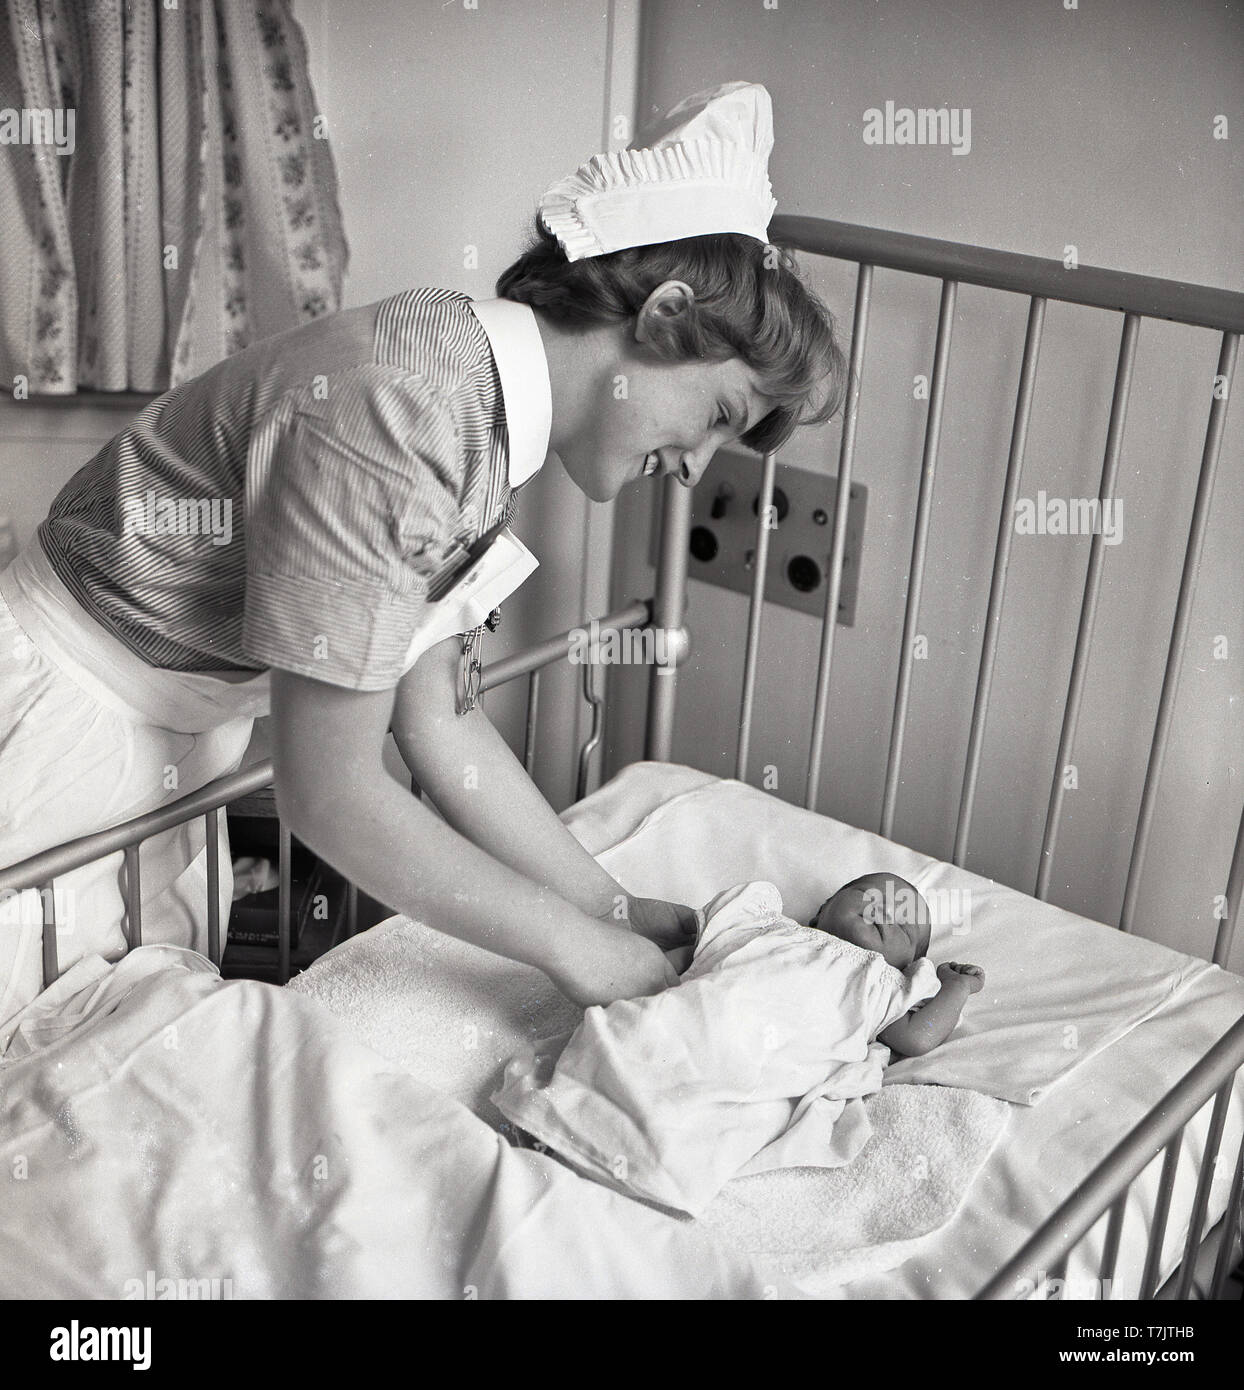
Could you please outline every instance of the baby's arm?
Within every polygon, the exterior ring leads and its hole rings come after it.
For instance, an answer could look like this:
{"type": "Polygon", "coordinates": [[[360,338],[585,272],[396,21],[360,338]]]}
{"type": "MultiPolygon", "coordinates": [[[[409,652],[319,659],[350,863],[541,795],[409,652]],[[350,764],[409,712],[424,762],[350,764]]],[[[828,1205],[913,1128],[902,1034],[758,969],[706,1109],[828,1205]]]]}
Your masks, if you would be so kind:
{"type": "Polygon", "coordinates": [[[937,976],[941,984],[940,992],[930,1000],[889,1025],[878,1034],[878,1041],[901,1056],[922,1056],[944,1042],[958,1022],[968,997],[983,987],[984,973],[979,966],[948,963],[937,967],[937,976]]]}

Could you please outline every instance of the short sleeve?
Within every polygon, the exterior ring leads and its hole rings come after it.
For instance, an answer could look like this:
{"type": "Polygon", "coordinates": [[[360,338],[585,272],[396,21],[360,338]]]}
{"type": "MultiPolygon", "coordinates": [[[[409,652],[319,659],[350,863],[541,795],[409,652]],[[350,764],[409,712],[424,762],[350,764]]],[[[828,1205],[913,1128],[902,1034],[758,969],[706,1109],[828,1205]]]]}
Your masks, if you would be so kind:
{"type": "Polygon", "coordinates": [[[925,955],[911,964],[904,973],[884,964],[880,973],[883,980],[883,1001],[884,1020],[877,1025],[876,1033],[880,1032],[906,1014],[917,1005],[935,996],[941,990],[934,963],[925,955]]]}
{"type": "Polygon", "coordinates": [[[253,661],[358,690],[385,690],[400,680],[413,634],[429,619],[428,581],[444,564],[456,544],[464,470],[452,408],[439,390],[411,372],[388,366],[366,366],[338,374],[283,400],[253,438],[248,467],[246,522],[247,578],[242,637],[243,650],[253,661]]]}

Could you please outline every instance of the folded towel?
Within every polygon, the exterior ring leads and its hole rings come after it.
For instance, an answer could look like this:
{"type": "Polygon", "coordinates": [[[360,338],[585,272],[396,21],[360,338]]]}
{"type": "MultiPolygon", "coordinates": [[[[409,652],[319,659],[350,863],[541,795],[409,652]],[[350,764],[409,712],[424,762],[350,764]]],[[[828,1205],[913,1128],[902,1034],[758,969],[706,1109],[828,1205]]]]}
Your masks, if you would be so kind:
{"type": "Polygon", "coordinates": [[[700,1218],[723,1243],[764,1259],[807,1293],[822,1296],[855,1279],[894,1268],[915,1254],[960,1208],[972,1182],[1002,1134],[1012,1109],[1007,1103],[963,1089],[896,1084],[863,1101],[874,1134],[850,1166],[831,1170],[795,1168],[736,1179],[725,1187],[700,1218]]]}

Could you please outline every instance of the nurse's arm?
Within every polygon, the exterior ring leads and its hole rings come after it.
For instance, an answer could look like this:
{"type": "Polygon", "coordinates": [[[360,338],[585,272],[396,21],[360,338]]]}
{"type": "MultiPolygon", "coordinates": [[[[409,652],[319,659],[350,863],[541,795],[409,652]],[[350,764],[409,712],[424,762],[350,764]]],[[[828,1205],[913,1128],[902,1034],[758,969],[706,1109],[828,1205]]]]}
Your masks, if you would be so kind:
{"type": "Polygon", "coordinates": [[[629,895],[572,836],[480,707],[459,716],[456,709],[461,640],[452,637],[429,649],[399,683],[391,729],[404,762],[446,820],[465,836],[504,863],[549,887],[593,917],[615,916],[629,909],[629,895]]]}
{"type": "Polygon", "coordinates": [[[273,758],[278,811],[293,834],[367,893],[396,910],[489,950],[541,969],[572,999],[583,1006],[657,992],[678,979],[658,948],[646,939],[593,918],[546,885],[501,862],[444,823],[389,775],[383,764],[383,743],[393,715],[395,691],[356,692],[274,668],[271,673],[273,758]]]}

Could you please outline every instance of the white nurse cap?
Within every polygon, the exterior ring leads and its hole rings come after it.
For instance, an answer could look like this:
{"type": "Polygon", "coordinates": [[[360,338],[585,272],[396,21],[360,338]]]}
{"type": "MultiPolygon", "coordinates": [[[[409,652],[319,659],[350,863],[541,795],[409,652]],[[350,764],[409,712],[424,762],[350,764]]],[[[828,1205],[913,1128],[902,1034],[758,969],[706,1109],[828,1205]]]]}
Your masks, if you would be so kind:
{"type": "Polygon", "coordinates": [[[714,233],[739,233],[767,243],[767,228],[776,205],[768,177],[768,158],[773,146],[772,105],[766,88],[758,84],[737,81],[688,97],[671,110],[643,148],[598,154],[571,175],[553,184],[540,199],[539,214],[544,226],[556,236],[569,262],[626,248],[714,233]]]}

